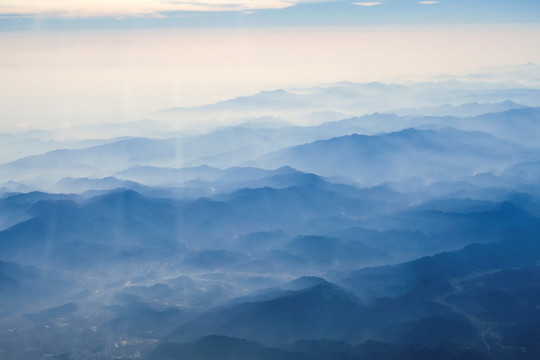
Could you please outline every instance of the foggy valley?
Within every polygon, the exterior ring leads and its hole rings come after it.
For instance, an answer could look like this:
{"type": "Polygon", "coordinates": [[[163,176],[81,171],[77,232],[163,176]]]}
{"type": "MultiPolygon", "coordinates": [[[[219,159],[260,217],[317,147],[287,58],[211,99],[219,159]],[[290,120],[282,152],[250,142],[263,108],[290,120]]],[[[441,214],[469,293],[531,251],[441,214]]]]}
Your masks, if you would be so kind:
{"type": "MultiPolygon", "coordinates": [[[[0,359],[306,359],[388,360],[393,359],[539,359],[540,350],[540,90],[534,86],[509,84],[501,74],[487,82],[463,78],[423,83],[334,83],[312,88],[268,91],[204,106],[158,110],[151,119],[129,123],[99,124],[79,128],[6,133],[0,135],[3,150],[0,168],[0,359]],[[198,118],[207,125],[196,130],[175,125],[175,119],[198,118]]],[[[524,66],[531,72],[538,67],[524,66]]]]}

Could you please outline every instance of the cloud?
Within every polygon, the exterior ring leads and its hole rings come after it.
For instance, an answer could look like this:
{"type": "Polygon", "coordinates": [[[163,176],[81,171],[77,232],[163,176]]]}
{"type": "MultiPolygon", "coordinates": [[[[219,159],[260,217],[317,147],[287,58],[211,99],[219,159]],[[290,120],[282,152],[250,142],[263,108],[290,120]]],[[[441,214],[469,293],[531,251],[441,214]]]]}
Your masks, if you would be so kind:
{"type": "Polygon", "coordinates": [[[431,5],[440,3],[440,1],[419,1],[418,4],[425,5],[431,5]]]}
{"type": "Polygon", "coordinates": [[[383,2],[359,2],[355,3],[352,4],[362,6],[369,7],[383,4],[383,2]]]}
{"type": "Polygon", "coordinates": [[[37,15],[44,16],[67,17],[113,17],[136,16],[155,16],[163,13],[172,12],[229,12],[233,11],[246,12],[268,9],[282,9],[304,3],[322,2],[326,0],[202,0],[87,0],[0,0],[0,15],[10,15],[17,16],[24,15],[33,16],[37,15]]]}

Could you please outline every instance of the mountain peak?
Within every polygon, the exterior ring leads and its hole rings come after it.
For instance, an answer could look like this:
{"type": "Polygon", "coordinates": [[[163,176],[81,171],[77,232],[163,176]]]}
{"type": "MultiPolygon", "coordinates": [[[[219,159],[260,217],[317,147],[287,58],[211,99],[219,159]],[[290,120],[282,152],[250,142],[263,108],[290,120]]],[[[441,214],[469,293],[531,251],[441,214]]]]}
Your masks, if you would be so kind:
{"type": "Polygon", "coordinates": [[[281,288],[288,290],[300,290],[313,287],[320,285],[330,285],[331,283],[320,277],[314,276],[303,276],[282,285],[281,288]]]}

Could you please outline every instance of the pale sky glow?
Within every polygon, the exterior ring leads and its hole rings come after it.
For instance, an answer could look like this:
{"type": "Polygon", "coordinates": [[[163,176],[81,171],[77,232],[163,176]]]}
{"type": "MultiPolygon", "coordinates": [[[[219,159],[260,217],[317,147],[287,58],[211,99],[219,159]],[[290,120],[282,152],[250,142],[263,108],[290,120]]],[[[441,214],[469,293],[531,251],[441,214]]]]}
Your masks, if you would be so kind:
{"type": "Polygon", "coordinates": [[[0,130],[24,127],[49,127],[116,120],[139,120],[165,108],[202,105],[271,89],[315,86],[321,83],[424,80],[426,77],[471,71],[481,67],[493,67],[511,64],[540,63],[540,26],[540,2],[536,0],[382,0],[378,1],[330,0],[0,0],[0,130]]]}
{"type": "Polygon", "coordinates": [[[153,30],[105,32],[53,32],[0,34],[0,47],[3,53],[0,63],[0,130],[25,126],[42,127],[105,121],[112,119],[140,119],[157,110],[173,107],[200,105],[265,90],[296,86],[308,86],[345,80],[354,82],[420,80],[439,74],[472,71],[479,67],[540,62],[540,48],[530,45],[540,43],[540,29],[536,26],[499,25],[495,26],[442,27],[432,26],[373,26],[349,28],[310,28],[252,29],[244,32],[237,29],[205,30],[153,30]]]}
{"type": "Polygon", "coordinates": [[[203,12],[208,11],[248,11],[264,9],[280,9],[307,2],[316,2],[321,0],[207,0],[200,1],[194,0],[179,1],[169,0],[94,0],[90,1],[84,0],[0,0],[0,14],[9,14],[44,15],[74,17],[109,16],[133,16],[156,15],[164,12],[181,11],[203,12]]]}

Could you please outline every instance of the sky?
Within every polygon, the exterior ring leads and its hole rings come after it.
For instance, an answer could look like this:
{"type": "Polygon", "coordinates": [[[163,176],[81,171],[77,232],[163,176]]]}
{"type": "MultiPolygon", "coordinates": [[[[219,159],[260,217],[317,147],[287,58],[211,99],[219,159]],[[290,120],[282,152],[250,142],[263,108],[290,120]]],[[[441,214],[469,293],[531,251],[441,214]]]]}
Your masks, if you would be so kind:
{"type": "Polygon", "coordinates": [[[263,90],[296,86],[310,86],[325,82],[350,81],[364,82],[377,81],[416,80],[444,73],[461,73],[481,67],[511,64],[540,63],[540,51],[535,44],[540,43],[540,2],[529,0],[450,0],[428,1],[390,0],[385,1],[235,0],[176,1],[134,0],[39,0],[0,1],[0,131],[69,126],[82,123],[135,120],[149,116],[157,110],[181,106],[196,106],[263,90]]]}
{"type": "Polygon", "coordinates": [[[0,30],[6,31],[19,30],[35,30],[118,29],[207,27],[308,26],[387,24],[498,23],[536,23],[540,21],[540,3],[536,0],[444,0],[432,1],[412,0],[350,1],[334,0],[220,0],[189,1],[159,0],[0,0],[0,30]]]}
{"type": "Polygon", "coordinates": [[[394,24],[447,23],[527,23],[540,21],[540,3],[536,0],[441,0],[435,1],[405,0],[358,1],[326,0],[206,0],[200,1],[152,0],[0,0],[1,30],[54,29],[73,29],[166,27],[280,26],[394,24]]]}

